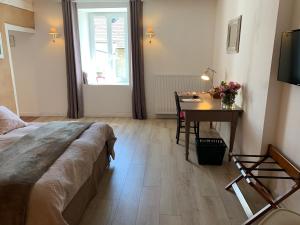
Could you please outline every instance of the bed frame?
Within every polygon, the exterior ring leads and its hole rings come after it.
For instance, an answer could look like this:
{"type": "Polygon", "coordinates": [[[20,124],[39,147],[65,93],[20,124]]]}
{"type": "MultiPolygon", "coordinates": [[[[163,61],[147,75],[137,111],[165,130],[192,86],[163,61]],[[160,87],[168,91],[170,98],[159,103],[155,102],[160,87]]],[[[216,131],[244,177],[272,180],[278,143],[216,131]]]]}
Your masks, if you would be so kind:
{"type": "Polygon", "coordinates": [[[241,175],[236,178],[230,183],[226,187],[225,189],[228,190],[232,188],[241,204],[245,212],[249,219],[242,224],[247,225],[251,224],[260,218],[268,212],[273,209],[279,208],[279,204],[298,190],[300,189],[300,170],[288,160],[285,156],[280,153],[280,151],[270,144],[267,151],[266,155],[232,155],[233,160],[237,167],[240,171],[241,175]],[[257,213],[253,214],[247,202],[238,186],[238,182],[242,180],[243,178],[250,186],[256,190],[258,194],[262,196],[266,201],[267,205],[259,211],[257,213]],[[291,180],[293,183],[292,187],[284,193],[278,197],[274,199],[272,195],[270,190],[261,182],[261,179],[286,180],[291,180]],[[263,171],[271,172],[273,174],[265,176],[261,174],[262,170],[263,171]],[[254,158],[259,160],[251,160],[254,158]],[[252,166],[245,166],[250,164],[252,166]]]}
{"type": "Polygon", "coordinates": [[[97,194],[99,186],[100,181],[103,176],[105,169],[109,167],[110,161],[107,144],[105,145],[93,167],[93,171],[92,174],[74,197],[68,205],[63,212],[63,216],[69,225],[78,225],[88,205],[93,198],[97,194]]]}

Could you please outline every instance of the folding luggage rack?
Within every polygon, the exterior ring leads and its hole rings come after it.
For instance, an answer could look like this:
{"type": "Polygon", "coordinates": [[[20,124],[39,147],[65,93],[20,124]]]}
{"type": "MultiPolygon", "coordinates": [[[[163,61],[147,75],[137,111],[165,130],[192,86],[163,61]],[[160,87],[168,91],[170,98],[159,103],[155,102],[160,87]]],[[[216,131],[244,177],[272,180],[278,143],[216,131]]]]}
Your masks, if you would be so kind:
{"type": "Polygon", "coordinates": [[[232,188],[241,204],[248,218],[249,219],[242,224],[247,225],[251,224],[255,221],[260,218],[269,211],[273,209],[280,208],[279,204],[291,195],[297,191],[300,187],[300,170],[295,166],[273,146],[269,145],[267,153],[264,155],[231,155],[234,162],[239,170],[241,174],[225,187],[227,188],[224,189],[228,190],[232,188]],[[252,187],[266,200],[268,204],[263,208],[254,214],[250,208],[240,189],[237,184],[237,183],[243,179],[252,187]],[[289,190],[278,197],[274,198],[273,197],[269,189],[262,183],[260,179],[287,180],[291,180],[293,183],[292,187],[289,190]],[[272,172],[270,176],[261,174],[263,171],[272,172]],[[247,167],[247,165],[251,164],[253,165],[247,167]],[[259,159],[257,160],[248,160],[251,159],[259,159]],[[280,175],[274,175],[274,173],[278,174],[280,175]]]}

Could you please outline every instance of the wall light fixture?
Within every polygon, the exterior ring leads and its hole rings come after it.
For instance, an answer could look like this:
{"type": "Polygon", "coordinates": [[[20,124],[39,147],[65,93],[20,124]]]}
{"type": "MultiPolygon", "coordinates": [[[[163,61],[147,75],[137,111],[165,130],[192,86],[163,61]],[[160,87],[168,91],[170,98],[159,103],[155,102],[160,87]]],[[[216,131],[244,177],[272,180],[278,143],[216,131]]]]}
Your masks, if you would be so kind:
{"type": "Polygon", "coordinates": [[[57,38],[59,38],[59,34],[57,30],[57,28],[53,27],[51,27],[49,33],[48,33],[51,37],[53,43],[55,43],[57,38]]]}
{"type": "Polygon", "coordinates": [[[152,42],[153,37],[155,37],[155,34],[153,30],[153,27],[149,26],[148,28],[147,26],[146,36],[149,40],[149,44],[153,43],[152,42]]]}

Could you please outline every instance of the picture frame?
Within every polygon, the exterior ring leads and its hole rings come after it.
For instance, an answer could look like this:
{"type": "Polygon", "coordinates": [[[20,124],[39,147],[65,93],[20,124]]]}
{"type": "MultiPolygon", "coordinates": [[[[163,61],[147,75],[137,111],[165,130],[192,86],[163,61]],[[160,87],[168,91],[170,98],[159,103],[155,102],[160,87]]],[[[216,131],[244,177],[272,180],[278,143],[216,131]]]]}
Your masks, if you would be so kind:
{"type": "Polygon", "coordinates": [[[4,55],[3,44],[2,39],[2,35],[0,32],[0,59],[4,59],[4,55]]]}
{"type": "Polygon", "coordinates": [[[236,18],[229,21],[228,27],[227,40],[227,52],[228,54],[232,54],[239,53],[240,38],[241,26],[242,20],[242,16],[240,16],[236,18]]]}

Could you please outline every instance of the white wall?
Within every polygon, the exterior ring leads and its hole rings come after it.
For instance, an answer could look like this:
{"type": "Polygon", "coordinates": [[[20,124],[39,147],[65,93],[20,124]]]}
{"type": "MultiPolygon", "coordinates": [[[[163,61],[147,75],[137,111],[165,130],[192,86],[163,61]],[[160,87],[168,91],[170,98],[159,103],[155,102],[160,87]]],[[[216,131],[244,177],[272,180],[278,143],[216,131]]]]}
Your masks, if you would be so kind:
{"type": "Polygon", "coordinates": [[[12,49],[13,59],[15,71],[15,75],[17,80],[17,93],[18,93],[21,115],[66,115],[67,109],[67,95],[66,70],[63,33],[62,20],[62,15],[60,5],[57,1],[39,0],[34,2],[35,18],[35,26],[36,32],[34,35],[16,34],[16,47],[12,49]],[[53,44],[48,33],[52,26],[57,27],[61,37],[53,44]]]}
{"type": "Polygon", "coordinates": [[[278,121],[279,116],[278,112],[280,108],[282,91],[282,82],[277,81],[278,70],[280,53],[281,42],[282,32],[286,31],[291,29],[291,13],[293,6],[294,0],[280,0],[279,8],[278,12],[277,25],[275,37],[275,41],[274,45],[272,62],[271,73],[270,77],[266,109],[266,115],[264,124],[264,128],[262,148],[265,149],[267,148],[268,144],[273,143],[271,144],[276,144],[276,134],[278,123],[273,121],[278,121]]]}
{"type": "MultiPolygon", "coordinates": [[[[175,75],[199,75],[207,67],[212,65],[213,43],[215,20],[215,14],[216,0],[189,0],[185,1],[177,0],[166,0],[162,1],[154,0],[146,0],[144,3],[144,23],[145,31],[150,24],[153,28],[156,35],[151,45],[146,38],[144,44],[145,70],[145,82],[147,110],[149,117],[155,116],[153,79],[154,75],[166,74],[175,75]]],[[[109,86],[84,86],[85,99],[85,111],[87,116],[107,116],[111,115],[122,116],[131,116],[131,90],[124,86],[119,86],[115,87],[109,86]]]]}
{"type": "MultiPolygon", "coordinates": [[[[297,149],[299,145],[298,140],[298,135],[300,131],[300,116],[299,118],[300,112],[300,89],[298,86],[282,83],[283,89],[281,100],[279,122],[277,129],[277,143],[279,147],[295,161],[300,167],[300,155],[297,149]]],[[[291,29],[300,29],[300,17],[299,13],[300,7],[300,1],[295,1],[293,9],[291,29]]]]}
{"type": "MultiPolygon", "coordinates": [[[[275,145],[292,161],[300,167],[300,159],[298,137],[300,130],[299,126],[300,122],[299,114],[300,108],[300,88],[296,86],[283,83],[277,81],[277,74],[280,50],[281,36],[282,32],[287,30],[300,28],[300,18],[299,14],[300,6],[300,1],[290,0],[282,0],[278,1],[268,0],[263,1],[255,0],[251,1],[241,0],[218,0],[215,48],[214,62],[216,70],[223,75],[219,79],[232,80],[236,80],[244,85],[239,101],[242,104],[245,111],[240,122],[238,129],[236,150],[240,150],[246,153],[260,153],[266,150],[267,144],[271,143],[275,145]],[[225,52],[225,36],[228,20],[240,15],[243,15],[240,49],[240,54],[228,55],[225,52]]],[[[300,212],[300,192],[298,192],[286,200],[283,204],[288,208],[300,212]]],[[[289,188],[291,184],[288,182],[279,181],[281,182],[270,182],[269,185],[274,195],[281,194],[289,188]]],[[[228,126],[224,125],[220,128],[222,135],[228,138],[228,126]]]]}
{"type": "MultiPolygon", "coordinates": [[[[160,1],[156,0],[145,0],[144,5],[145,26],[152,25],[157,36],[151,46],[145,40],[145,77],[147,109],[150,116],[154,116],[154,99],[152,81],[155,74],[191,75],[198,75],[207,67],[212,65],[213,44],[216,0],[189,0],[185,1],[175,0],[160,1]]],[[[34,2],[36,26],[36,34],[31,37],[17,40],[17,46],[14,51],[16,62],[20,76],[25,77],[32,87],[31,94],[22,98],[22,102],[27,106],[22,106],[21,115],[65,115],[67,110],[67,99],[64,42],[63,35],[56,44],[51,43],[47,32],[51,26],[56,26],[61,34],[63,34],[61,9],[58,1],[39,0],[34,2]],[[30,67],[30,62],[22,61],[25,52],[31,52],[35,64],[30,67]]],[[[112,86],[84,86],[85,114],[89,116],[131,116],[131,88],[120,86],[114,87],[111,94],[112,86]]]]}
{"type": "MultiPolygon", "coordinates": [[[[281,83],[282,87],[281,104],[278,109],[279,117],[277,123],[276,145],[280,148],[286,156],[290,159],[300,168],[300,150],[299,146],[300,120],[300,100],[300,87],[284,83],[281,83]]],[[[300,1],[286,1],[281,0],[283,5],[292,2],[292,9],[289,9],[284,19],[288,20],[291,16],[291,23],[285,25],[289,28],[284,30],[295,29],[300,29],[300,17],[299,13],[300,7],[300,1]]],[[[300,193],[298,192],[288,199],[284,204],[289,208],[295,210],[300,213],[300,193]]],[[[275,188],[275,193],[279,193],[286,189],[288,185],[285,183],[279,182],[281,183],[275,183],[273,187],[275,188]]]]}
{"type": "Polygon", "coordinates": [[[31,34],[20,32],[11,32],[9,34],[14,36],[16,46],[11,48],[12,58],[14,70],[18,101],[19,110],[21,115],[27,115],[34,114],[39,111],[38,106],[38,95],[37,90],[38,88],[35,77],[35,69],[33,66],[32,61],[35,57],[34,56],[34,52],[30,50],[31,41],[33,34],[31,34]]]}
{"type": "MultiPolygon", "coordinates": [[[[236,81],[242,84],[243,88],[240,95],[236,101],[243,106],[244,112],[241,119],[240,119],[236,137],[235,150],[245,153],[260,153],[262,150],[262,140],[264,129],[264,125],[268,91],[271,68],[274,40],[276,28],[277,16],[279,0],[253,0],[249,1],[245,0],[219,0],[217,7],[214,60],[214,67],[217,72],[218,82],[222,80],[230,81],[231,80],[236,81]],[[228,21],[242,15],[242,23],[240,43],[240,52],[237,54],[226,54],[226,42],[228,21]]],[[[220,127],[222,135],[228,143],[229,132],[229,126],[223,123],[220,127]]]]}
{"type": "Polygon", "coordinates": [[[131,103],[131,90],[130,86],[122,86],[124,85],[114,86],[107,85],[103,86],[89,85],[84,85],[84,104],[85,116],[96,117],[131,117],[132,106],[131,103]]]}
{"type": "Polygon", "coordinates": [[[144,43],[145,45],[144,53],[145,61],[145,75],[146,97],[148,115],[153,116],[155,112],[154,101],[154,96],[153,79],[155,75],[165,74],[170,75],[200,75],[205,68],[213,66],[212,65],[214,28],[215,26],[216,0],[166,0],[162,1],[156,0],[146,0],[144,3],[144,27],[152,26],[156,36],[150,45],[146,39],[144,43]]]}

